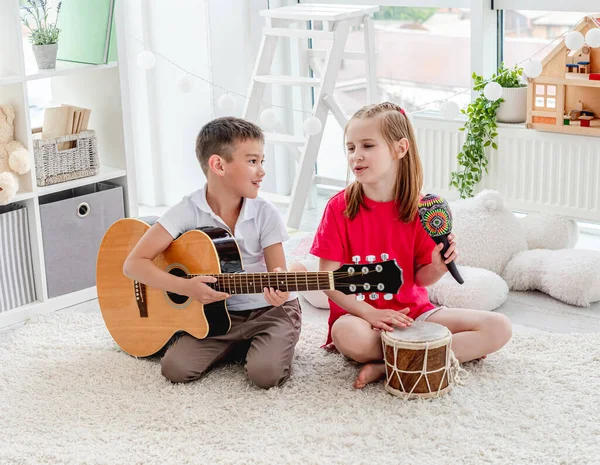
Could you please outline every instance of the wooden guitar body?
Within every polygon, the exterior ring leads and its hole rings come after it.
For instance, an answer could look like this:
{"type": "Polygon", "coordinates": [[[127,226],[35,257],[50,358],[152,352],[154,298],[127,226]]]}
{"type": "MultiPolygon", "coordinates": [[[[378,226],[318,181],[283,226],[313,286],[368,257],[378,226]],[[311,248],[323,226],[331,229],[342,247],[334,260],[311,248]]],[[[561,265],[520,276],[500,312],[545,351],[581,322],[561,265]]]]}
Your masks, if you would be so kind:
{"type": "MultiPolygon", "coordinates": [[[[131,280],[123,274],[123,265],[128,255],[150,226],[142,221],[133,219],[123,219],[114,223],[104,236],[98,256],[96,274],[99,303],[106,326],[113,338],[126,353],[141,357],[152,355],[162,349],[175,333],[182,330],[199,339],[218,334],[225,334],[231,327],[225,301],[215,302],[205,306],[190,298],[149,287],[131,280]]],[[[202,274],[236,273],[242,271],[242,262],[237,244],[228,232],[222,229],[209,227],[186,232],[172,243],[167,250],[155,258],[154,263],[161,269],[178,276],[202,274]]]]}

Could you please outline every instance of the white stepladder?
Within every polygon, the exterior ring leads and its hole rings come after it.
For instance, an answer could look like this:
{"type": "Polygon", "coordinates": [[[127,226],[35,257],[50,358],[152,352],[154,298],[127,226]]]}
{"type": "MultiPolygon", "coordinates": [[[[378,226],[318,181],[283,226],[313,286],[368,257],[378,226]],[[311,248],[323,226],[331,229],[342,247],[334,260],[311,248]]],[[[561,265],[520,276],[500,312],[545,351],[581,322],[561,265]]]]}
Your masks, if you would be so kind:
{"type": "MultiPolygon", "coordinates": [[[[378,10],[378,6],[311,4],[299,4],[260,11],[266,20],[262,38],[243,115],[245,119],[258,123],[261,103],[267,83],[302,87],[302,103],[305,109],[311,109],[312,115],[320,120],[323,130],[330,111],[342,128],[346,125],[346,117],[334,98],[334,91],[337,77],[343,58],[365,60],[366,72],[367,103],[373,103],[377,94],[374,37],[371,15],[378,10]],[[329,41],[329,45],[325,51],[299,47],[299,76],[271,75],[271,69],[277,43],[280,37],[303,39],[307,45],[309,39],[323,39],[329,41]],[[351,27],[363,24],[365,52],[345,51],[345,46],[351,27]],[[315,88],[314,105],[309,91],[311,87],[315,88]],[[322,29],[313,29],[314,24],[322,24],[322,29]]],[[[323,133],[322,129],[318,134],[301,136],[266,132],[266,142],[284,145],[292,151],[298,161],[286,222],[289,227],[298,228],[310,189],[313,184],[315,164],[323,133]]]]}

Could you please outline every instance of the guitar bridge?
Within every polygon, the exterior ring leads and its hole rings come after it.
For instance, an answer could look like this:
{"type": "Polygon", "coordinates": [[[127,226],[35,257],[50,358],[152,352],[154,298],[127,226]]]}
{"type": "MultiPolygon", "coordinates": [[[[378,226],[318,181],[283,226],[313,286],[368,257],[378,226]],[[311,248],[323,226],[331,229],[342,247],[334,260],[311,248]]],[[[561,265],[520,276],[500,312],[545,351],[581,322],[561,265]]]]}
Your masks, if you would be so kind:
{"type": "Polygon", "coordinates": [[[137,282],[139,281],[134,281],[134,288],[136,299],[137,304],[140,315],[143,319],[148,317],[146,296],[146,286],[142,283],[137,282]]]}

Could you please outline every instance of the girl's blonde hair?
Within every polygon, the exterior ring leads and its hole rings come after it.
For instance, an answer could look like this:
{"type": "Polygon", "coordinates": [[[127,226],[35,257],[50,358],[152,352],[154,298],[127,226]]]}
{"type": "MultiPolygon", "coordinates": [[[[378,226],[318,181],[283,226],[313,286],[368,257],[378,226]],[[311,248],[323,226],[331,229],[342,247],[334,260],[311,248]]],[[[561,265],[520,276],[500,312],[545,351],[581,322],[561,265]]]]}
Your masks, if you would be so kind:
{"type": "MultiPolygon", "coordinates": [[[[394,191],[394,197],[398,210],[398,218],[402,221],[408,223],[413,221],[418,209],[418,203],[423,183],[423,172],[413,129],[411,124],[401,107],[393,103],[386,102],[365,106],[356,112],[348,122],[344,131],[344,138],[351,122],[356,119],[375,118],[383,137],[391,150],[395,151],[394,144],[405,137],[409,143],[408,151],[404,157],[399,160],[396,181],[394,191]]],[[[345,188],[346,209],[344,213],[348,218],[353,219],[358,213],[361,206],[367,209],[362,186],[357,180],[345,188]]]]}

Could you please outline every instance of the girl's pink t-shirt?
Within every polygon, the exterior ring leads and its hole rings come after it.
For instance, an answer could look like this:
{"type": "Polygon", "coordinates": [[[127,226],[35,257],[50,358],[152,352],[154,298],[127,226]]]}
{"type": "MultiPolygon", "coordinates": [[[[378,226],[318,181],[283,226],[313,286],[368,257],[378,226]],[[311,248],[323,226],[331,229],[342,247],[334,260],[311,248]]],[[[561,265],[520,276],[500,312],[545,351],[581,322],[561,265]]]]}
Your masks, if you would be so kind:
{"type": "MultiPolygon", "coordinates": [[[[352,257],[358,255],[361,259],[361,263],[366,261],[366,256],[374,255],[377,261],[381,261],[381,254],[386,253],[390,259],[395,259],[402,270],[403,284],[398,293],[394,295],[392,300],[385,300],[382,295],[376,300],[370,300],[367,292],[365,301],[375,308],[400,310],[409,307],[409,316],[414,319],[423,313],[436,307],[429,301],[427,290],[423,287],[415,284],[415,273],[419,266],[431,263],[431,256],[436,244],[424,230],[416,213],[412,222],[406,223],[400,220],[395,202],[377,202],[364,197],[367,209],[361,207],[355,218],[351,220],[345,216],[346,203],[343,191],[331,198],[327,205],[313,242],[310,253],[320,258],[346,263],[352,263],[352,257]]],[[[329,299],[330,310],[328,335],[326,345],[331,343],[331,327],[336,320],[348,312],[329,299]]]]}

